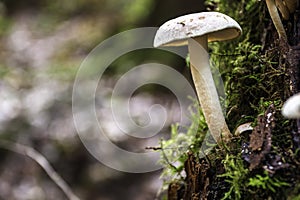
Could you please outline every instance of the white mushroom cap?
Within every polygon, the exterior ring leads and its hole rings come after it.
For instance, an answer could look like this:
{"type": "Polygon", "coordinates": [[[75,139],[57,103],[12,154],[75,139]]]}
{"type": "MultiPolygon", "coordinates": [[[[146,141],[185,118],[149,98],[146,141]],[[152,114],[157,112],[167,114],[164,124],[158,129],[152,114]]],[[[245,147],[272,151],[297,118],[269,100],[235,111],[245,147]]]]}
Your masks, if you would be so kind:
{"type": "Polygon", "coordinates": [[[300,119],[300,93],[297,94],[289,98],[284,104],[282,108],[282,115],[287,118],[294,119],[300,119]]]}
{"type": "Polygon", "coordinates": [[[232,39],[237,37],[241,34],[242,30],[238,23],[230,17],[224,14],[217,12],[202,12],[200,13],[196,13],[190,14],[173,19],[163,24],[158,30],[155,37],[154,42],[154,47],[163,46],[178,46],[187,45],[187,39],[189,38],[201,36],[207,34],[208,42],[215,41],[219,41],[232,39]]]}

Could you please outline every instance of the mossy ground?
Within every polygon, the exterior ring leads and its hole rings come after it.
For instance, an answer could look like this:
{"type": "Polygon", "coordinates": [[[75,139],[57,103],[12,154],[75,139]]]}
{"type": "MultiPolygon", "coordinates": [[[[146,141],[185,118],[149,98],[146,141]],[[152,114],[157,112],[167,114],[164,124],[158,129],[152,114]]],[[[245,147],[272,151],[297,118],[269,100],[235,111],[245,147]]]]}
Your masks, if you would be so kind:
{"type": "MultiPolygon", "coordinates": [[[[243,30],[242,36],[238,39],[230,42],[214,43],[210,45],[211,59],[214,67],[220,71],[225,88],[226,96],[223,100],[226,106],[226,119],[232,132],[241,124],[251,122],[254,129],[232,138],[231,142],[221,147],[212,147],[209,153],[204,153],[203,149],[208,149],[209,144],[204,148],[202,142],[210,140],[205,139],[207,128],[200,109],[191,108],[193,123],[184,134],[178,131],[178,125],[173,126],[171,138],[161,142],[162,159],[161,160],[165,167],[162,177],[165,181],[164,189],[168,191],[168,199],[300,199],[300,158],[299,154],[300,138],[295,121],[284,119],[281,115],[280,110],[284,101],[292,94],[288,72],[290,65],[286,62],[282,44],[271,21],[264,1],[258,1],[254,0],[244,1],[206,0],[207,8],[227,14],[239,22],[243,30]]],[[[289,30],[293,27],[289,21],[284,21],[285,26],[289,30]]]]}

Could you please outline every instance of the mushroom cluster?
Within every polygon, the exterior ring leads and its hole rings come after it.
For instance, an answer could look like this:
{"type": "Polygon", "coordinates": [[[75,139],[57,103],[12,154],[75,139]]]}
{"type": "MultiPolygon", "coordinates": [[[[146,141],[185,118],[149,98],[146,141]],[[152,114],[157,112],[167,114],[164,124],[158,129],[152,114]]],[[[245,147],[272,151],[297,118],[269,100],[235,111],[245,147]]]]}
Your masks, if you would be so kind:
{"type": "Polygon", "coordinates": [[[167,46],[180,46],[187,45],[189,50],[191,67],[190,67],[194,83],[200,104],[209,129],[211,134],[219,145],[222,139],[227,140],[230,138],[231,134],[227,126],[219,100],[219,98],[210,68],[208,49],[208,42],[229,40],[237,37],[241,34],[242,30],[238,23],[230,17],[224,14],[217,12],[203,12],[199,13],[194,13],[179,17],[166,22],[159,28],[154,39],[154,47],[167,46]]]}

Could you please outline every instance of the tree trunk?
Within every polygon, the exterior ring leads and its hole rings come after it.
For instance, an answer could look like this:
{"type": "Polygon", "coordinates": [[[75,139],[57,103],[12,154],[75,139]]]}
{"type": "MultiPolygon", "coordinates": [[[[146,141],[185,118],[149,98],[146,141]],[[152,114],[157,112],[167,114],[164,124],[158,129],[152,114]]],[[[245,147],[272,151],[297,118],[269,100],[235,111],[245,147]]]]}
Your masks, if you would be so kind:
{"type": "MultiPolygon", "coordinates": [[[[240,41],[210,46],[212,54],[211,58],[216,66],[221,72],[226,91],[227,121],[232,133],[241,125],[251,122],[252,128],[241,132],[233,138],[231,142],[225,145],[225,150],[216,148],[204,157],[200,157],[200,148],[192,148],[185,156],[185,161],[182,165],[185,176],[181,179],[172,180],[169,186],[168,199],[187,199],[285,199],[300,198],[300,156],[298,152],[300,148],[300,123],[295,120],[286,120],[281,114],[281,108],[286,99],[294,94],[299,93],[300,89],[300,14],[299,6],[290,16],[288,20],[281,19],[287,34],[287,41],[279,37],[273,24],[264,1],[248,1],[230,2],[221,0],[216,3],[209,1],[209,6],[234,18],[240,23],[243,29],[243,36],[240,41]]],[[[199,129],[199,136],[203,130],[199,129]]]]}

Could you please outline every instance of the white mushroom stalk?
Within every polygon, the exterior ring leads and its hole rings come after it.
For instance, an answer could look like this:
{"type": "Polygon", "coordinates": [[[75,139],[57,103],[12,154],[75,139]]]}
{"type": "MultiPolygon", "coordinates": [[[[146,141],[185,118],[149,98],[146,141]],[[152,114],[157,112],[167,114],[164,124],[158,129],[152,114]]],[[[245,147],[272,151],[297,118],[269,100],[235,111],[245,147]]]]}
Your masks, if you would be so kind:
{"type": "Polygon", "coordinates": [[[272,20],[275,27],[278,33],[279,37],[285,40],[285,41],[287,40],[287,36],[285,31],[281,20],[275,3],[274,0],[266,0],[267,7],[272,20]]]}
{"type": "Polygon", "coordinates": [[[227,140],[232,136],[228,128],[223,114],[218,95],[212,75],[209,62],[208,47],[208,42],[213,41],[219,41],[232,39],[240,35],[242,31],[238,23],[228,16],[217,12],[203,12],[199,13],[191,14],[179,17],[171,20],[162,25],[157,32],[154,41],[154,47],[163,46],[177,46],[188,45],[190,55],[191,71],[199,101],[210,132],[219,145],[221,143],[222,139],[227,140]]]}
{"type": "Polygon", "coordinates": [[[219,142],[221,134],[224,139],[228,139],[231,135],[224,118],[219,100],[219,97],[215,85],[211,71],[209,62],[208,47],[207,36],[197,37],[198,38],[188,40],[188,45],[190,56],[190,65],[191,71],[199,101],[209,129],[214,138],[219,142]]]}

